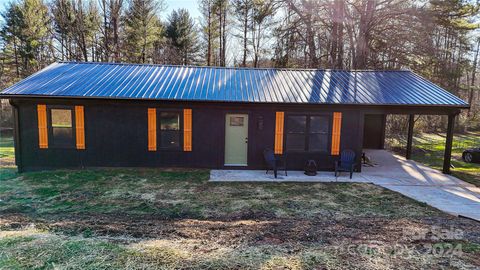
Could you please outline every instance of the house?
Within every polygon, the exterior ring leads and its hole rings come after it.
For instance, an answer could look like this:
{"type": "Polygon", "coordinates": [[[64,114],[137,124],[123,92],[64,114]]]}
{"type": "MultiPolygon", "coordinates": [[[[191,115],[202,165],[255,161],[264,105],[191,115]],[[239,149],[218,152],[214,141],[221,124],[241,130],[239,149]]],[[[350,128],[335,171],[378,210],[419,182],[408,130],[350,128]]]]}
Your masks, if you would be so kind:
{"type": "Polygon", "coordinates": [[[444,172],[449,173],[454,119],[461,109],[470,108],[467,103],[411,71],[358,71],[291,69],[265,69],[147,65],[133,64],[61,62],[51,65],[3,91],[0,97],[9,99],[14,108],[16,165],[20,171],[60,168],[105,167],[159,167],[163,166],[213,168],[240,168],[257,169],[264,168],[263,150],[270,147],[278,154],[287,154],[289,169],[302,169],[306,160],[314,159],[321,170],[331,170],[342,149],[354,149],[359,164],[363,148],[383,148],[386,114],[410,114],[409,144],[407,148],[407,158],[411,150],[413,114],[449,115],[444,172]]]}

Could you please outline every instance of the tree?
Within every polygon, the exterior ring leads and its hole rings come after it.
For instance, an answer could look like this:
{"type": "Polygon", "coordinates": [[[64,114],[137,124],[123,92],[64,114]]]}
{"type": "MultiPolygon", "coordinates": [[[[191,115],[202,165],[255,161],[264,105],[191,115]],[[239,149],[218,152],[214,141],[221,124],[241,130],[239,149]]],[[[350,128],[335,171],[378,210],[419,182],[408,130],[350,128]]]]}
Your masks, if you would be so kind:
{"type": "Polygon", "coordinates": [[[334,0],[334,2],[331,6],[332,26],[330,41],[330,59],[329,66],[334,69],[343,69],[344,38],[343,40],[344,33],[345,11],[345,2],[342,0],[334,0]]]}
{"type": "Polygon", "coordinates": [[[218,42],[219,46],[218,57],[218,66],[226,66],[226,58],[227,36],[227,19],[229,12],[229,0],[216,0],[214,4],[214,8],[215,14],[218,19],[218,38],[219,38],[218,42]]]}
{"type": "MultiPolygon", "coordinates": [[[[479,60],[480,46],[480,37],[477,37],[476,42],[476,50],[474,51],[474,55],[472,63],[472,71],[470,84],[469,88],[470,88],[469,92],[468,101],[471,106],[471,107],[468,111],[468,112],[467,116],[471,116],[471,114],[475,106],[474,101],[474,94],[480,87],[476,86],[476,78],[477,68],[479,60]]],[[[475,43],[474,46],[472,47],[475,47],[475,43]]]]}
{"type": "Polygon", "coordinates": [[[316,9],[316,5],[318,2],[314,0],[302,0],[299,2],[292,0],[286,0],[289,8],[294,12],[295,12],[299,19],[298,22],[302,25],[296,25],[303,27],[306,33],[303,37],[308,51],[306,51],[308,56],[307,61],[307,66],[313,68],[318,68],[319,64],[317,55],[317,51],[315,38],[316,34],[314,13],[316,9]]]}
{"type": "Polygon", "coordinates": [[[159,2],[155,0],[131,0],[125,18],[126,51],[125,52],[127,59],[132,62],[140,62],[142,63],[151,62],[153,57],[153,51],[155,42],[159,39],[162,31],[162,27],[157,14],[163,8],[163,2],[159,2]]]}
{"type": "Polygon", "coordinates": [[[120,61],[121,59],[120,32],[121,20],[124,10],[124,0],[99,0],[102,14],[103,24],[103,61],[109,61],[113,60],[116,62],[120,61]],[[113,57],[111,56],[113,51],[113,57]]]}
{"type": "Polygon", "coordinates": [[[268,28],[272,25],[272,20],[275,10],[274,6],[273,1],[267,0],[255,0],[252,10],[252,22],[251,26],[252,38],[252,45],[254,57],[253,58],[253,66],[258,68],[259,59],[263,51],[263,42],[268,36],[268,28]]]}
{"type": "Polygon", "coordinates": [[[75,16],[71,0],[54,0],[51,5],[51,12],[53,16],[54,28],[56,34],[55,37],[60,45],[60,58],[63,60],[69,60],[73,59],[72,55],[73,31],[75,20],[75,16]]]}
{"type": "Polygon", "coordinates": [[[205,57],[207,66],[211,66],[213,62],[213,52],[216,47],[216,39],[218,36],[217,31],[218,27],[218,23],[214,16],[215,5],[215,0],[200,0],[200,4],[199,7],[203,17],[202,27],[203,37],[206,44],[206,50],[205,57]]]}
{"type": "Polygon", "coordinates": [[[59,42],[60,46],[61,59],[64,60],[89,61],[90,58],[94,61],[100,28],[100,17],[96,5],[91,1],[84,2],[81,0],[74,1],[68,0],[55,0],[52,4],[51,11],[53,18],[55,33],[55,39],[59,42]]]}
{"type": "Polygon", "coordinates": [[[3,45],[2,52],[2,76],[5,71],[6,66],[11,66],[12,64],[9,60],[14,59],[13,65],[14,65],[16,79],[21,77],[20,70],[19,57],[19,48],[22,36],[23,20],[23,15],[18,4],[10,3],[5,12],[2,16],[5,21],[5,23],[1,30],[2,43],[3,45]],[[13,53],[13,57],[9,56],[13,53]]]}
{"type": "Polygon", "coordinates": [[[4,15],[5,21],[1,31],[5,49],[4,53],[12,47],[14,56],[17,76],[26,76],[38,70],[47,64],[54,60],[51,48],[51,38],[49,34],[51,31],[50,19],[48,15],[48,7],[40,0],[24,0],[16,4],[11,4],[4,15]]]}
{"type": "Polygon", "coordinates": [[[241,34],[236,36],[241,38],[242,44],[242,62],[241,66],[245,67],[246,65],[248,50],[248,34],[250,30],[251,26],[252,10],[254,5],[253,0],[234,0],[232,3],[234,11],[234,16],[240,29],[241,34]]]}
{"type": "Polygon", "coordinates": [[[23,59],[24,70],[29,74],[40,69],[44,65],[50,62],[49,55],[49,34],[51,31],[50,18],[48,14],[48,9],[42,0],[25,0],[20,4],[20,8],[22,15],[22,32],[21,36],[23,40],[22,50],[20,51],[23,59]]]}
{"type": "Polygon", "coordinates": [[[177,50],[179,57],[176,64],[188,65],[198,62],[198,55],[200,51],[200,48],[198,44],[198,38],[197,31],[194,20],[190,16],[190,15],[186,9],[180,9],[178,10],[174,10],[169,17],[168,22],[166,29],[166,37],[171,41],[171,45],[177,50]]]}
{"type": "Polygon", "coordinates": [[[465,53],[469,47],[467,35],[468,31],[478,28],[478,24],[472,22],[470,19],[478,13],[480,6],[471,4],[467,1],[457,0],[440,1],[432,0],[428,8],[428,13],[433,21],[430,28],[428,29],[428,33],[434,47],[431,54],[427,55],[431,63],[430,68],[426,67],[425,70],[429,69],[432,79],[448,89],[458,92],[460,89],[460,79],[467,68],[468,62],[465,53]]]}

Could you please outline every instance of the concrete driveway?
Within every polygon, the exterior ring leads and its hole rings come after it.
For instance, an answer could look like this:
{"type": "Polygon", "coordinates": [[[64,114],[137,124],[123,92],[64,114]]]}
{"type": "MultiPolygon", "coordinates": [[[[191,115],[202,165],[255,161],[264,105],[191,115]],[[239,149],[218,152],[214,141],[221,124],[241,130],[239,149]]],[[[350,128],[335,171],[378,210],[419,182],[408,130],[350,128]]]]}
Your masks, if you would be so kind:
{"type": "Polygon", "coordinates": [[[288,171],[288,176],[285,176],[280,173],[279,178],[275,179],[271,174],[266,175],[264,171],[238,170],[211,170],[210,181],[223,182],[233,181],[264,182],[355,182],[372,183],[402,194],[415,200],[423,202],[438,209],[451,214],[465,217],[480,221],[480,188],[449,175],[445,175],[438,171],[384,150],[364,150],[376,165],[373,167],[362,167],[362,173],[355,173],[353,179],[349,179],[347,173],[343,173],[340,177],[335,178],[332,172],[321,172],[316,176],[311,177],[305,175],[300,171],[288,171]]]}
{"type": "Polygon", "coordinates": [[[397,192],[414,199],[418,201],[424,202],[434,207],[451,214],[471,218],[480,221],[480,188],[465,182],[453,176],[444,174],[439,171],[423,165],[411,160],[407,160],[403,157],[392,154],[384,150],[367,150],[367,155],[371,156],[373,161],[379,164],[374,167],[363,167],[361,176],[373,183],[397,192]]]}

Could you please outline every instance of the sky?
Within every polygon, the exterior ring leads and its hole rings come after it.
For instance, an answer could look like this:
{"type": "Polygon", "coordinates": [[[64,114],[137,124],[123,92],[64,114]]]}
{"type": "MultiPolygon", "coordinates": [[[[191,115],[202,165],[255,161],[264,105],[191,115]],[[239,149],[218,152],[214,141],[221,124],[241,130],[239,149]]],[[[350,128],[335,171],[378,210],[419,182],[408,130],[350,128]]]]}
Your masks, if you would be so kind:
{"type": "MultiPolygon", "coordinates": [[[[199,5],[197,0],[166,0],[167,10],[165,11],[167,15],[168,14],[173,10],[175,9],[184,8],[188,10],[192,17],[196,19],[200,17],[201,15],[198,6],[199,5]]],[[[4,1],[5,0],[0,0],[0,1],[4,1]]]]}

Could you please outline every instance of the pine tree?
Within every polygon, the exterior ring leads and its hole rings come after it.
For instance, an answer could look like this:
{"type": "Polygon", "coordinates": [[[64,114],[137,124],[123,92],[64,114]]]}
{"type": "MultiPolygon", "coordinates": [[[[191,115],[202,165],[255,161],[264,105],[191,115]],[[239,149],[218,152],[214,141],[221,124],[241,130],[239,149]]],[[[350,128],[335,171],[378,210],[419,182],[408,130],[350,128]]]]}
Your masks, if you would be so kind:
{"type": "Polygon", "coordinates": [[[252,38],[251,42],[253,51],[253,66],[258,68],[261,55],[265,52],[264,46],[264,40],[270,36],[268,31],[274,23],[272,20],[275,12],[274,2],[270,0],[255,0],[253,4],[252,15],[252,22],[251,26],[252,38]]]}
{"type": "MultiPolygon", "coordinates": [[[[20,68],[20,48],[23,37],[22,36],[23,20],[21,11],[19,5],[14,3],[10,3],[5,12],[2,16],[5,22],[1,30],[2,46],[2,75],[6,75],[11,78],[14,77],[17,79],[21,78],[20,68]],[[14,70],[15,75],[11,74],[14,70]],[[13,65],[13,69],[11,68],[13,65]]],[[[8,81],[2,82],[2,85],[10,84],[10,80],[6,80],[8,81]]]]}
{"type": "Polygon", "coordinates": [[[21,37],[23,40],[23,46],[20,52],[23,59],[23,67],[26,73],[30,74],[42,68],[48,62],[52,61],[47,54],[48,54],[50,26],[50,19],[47,7],[42,0],[25,0],[20,4],[20,8],[22,15],[22,32],[21,37]]]}
{"type": "Polygon", "coordinates": [[[74,30],[73,30],[75,22],[75,14],[71,0],[56,0],[52,2],[51,12],[53,16],[54,28],[56,34],[56,38],[60,45],[59,49],[61,56],[61,60],[69,60],[74,59],[72,49],[74,30]]]}
{"type": "Polygon", "coordinates": [[[245,67],[247,61],[249,38],[249,34],[251,29],[252,21],[252,10],[254,6],[254,0],[233,0],[232,4],[234,11],[234,16],[236,20],[239,30],[239,34],[235,35],[241,40],[242,46],[242,59],[241,66],[245,67]]]}
{"type": "Polygon", "coordinates": [[[102,23],[102,49],[103,61],[112,61],[119,62],[121,59],[121,39],[120,35],[121,29],[121,22],[124,12],[124,0],[98,0],[100,6],[100,10],[102,23]]]}
{"type": "Polygon", "coordinates": [[[190,16],[190,15],[186,9],[180,9],[178,10],[174,10],[169,17],[167,26],[166,31],[166,37],[171,41],[171,45],[177,50],[178,54],[178,58],[176,64],[188,65],[198,62],[198,56],[200,52],[200,47],[198,43],[198,36],[197,31],[194,20],[190,16]]]}
{"type": "Polygon", "coordinates": [[[48,14],[48,7],[40,0],[24,0],[16,4],[11,4],[4,15],[5,21],[1,31],[4,43],[4,54],[7,53],[4,57],[8,57],[9,50],[13,55],[17,76],[27,76],[38,70],[55,59],[53,57],[50,35],[50,20],[48,14]]]}
{"type": "Polygon", "coordinates": [[[125,18],[125,46],[125,54],[128,61],[145,63],[148,62],[152,62],[154,47],[155,42],[159,39],[162,31],[162,27],[157,14],[163,6],[163,3],[155,0],[132,0],[129,5],[125,18]]]}
{"type": "Polygon", "coordinates": [[[203,21],[202,21],[201,25],[203,37],[205,44],[205,61],[208,67],[215,63],[214,56],[214,52],[218,47],[218,27],[219,23],[215,14],[216,4],[215,6],[216,0],[200,0],[199,6],[202,16],[203,21]]]}

